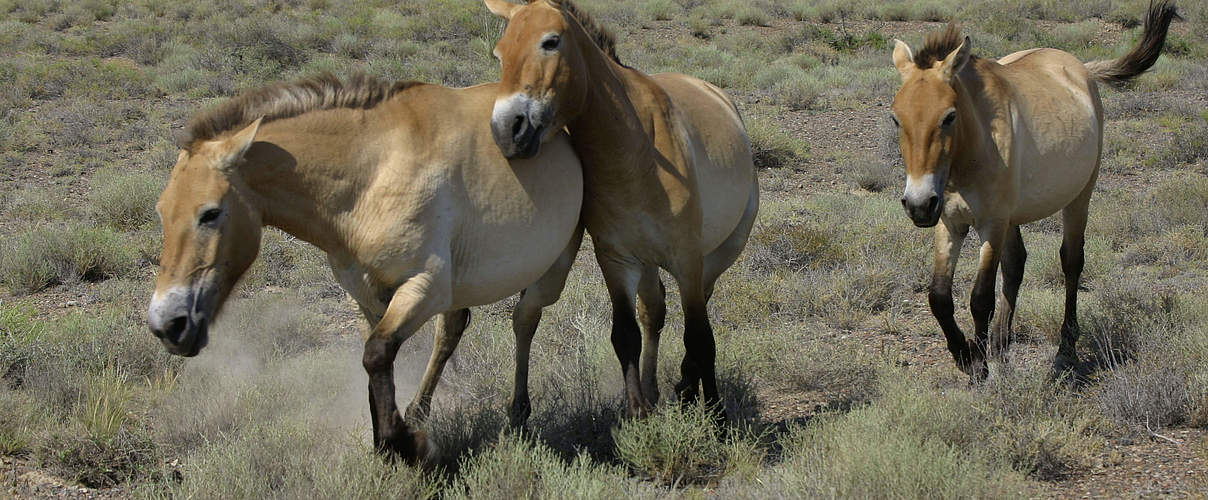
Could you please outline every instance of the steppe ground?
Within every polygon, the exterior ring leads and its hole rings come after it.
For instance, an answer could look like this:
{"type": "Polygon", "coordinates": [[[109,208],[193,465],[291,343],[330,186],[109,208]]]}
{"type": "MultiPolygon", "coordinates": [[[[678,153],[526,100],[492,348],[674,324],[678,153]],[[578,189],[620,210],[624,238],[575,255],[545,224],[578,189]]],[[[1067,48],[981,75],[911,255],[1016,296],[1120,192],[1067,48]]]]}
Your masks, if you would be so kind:
{"type": "MultiPolygon", "coordinates": [[[[429,473],[384,462],[372,453],[359,341],[364,325],[315,250],[282,232],[267,231],[261,256],[214,329],[212,346],[194,360],[169,357],[142,325],[162,236],[152,208],[177,153],[171,138],[193,112],[246,88],[323,71],[354,71],[461,86],[498,78],[491,50],[503,27],[477,0],[383,1],[300,0],[224,2],[0,0],[0,496],[137,497],[834,497],[956,497],[1201,496],[1208,488],[1208,122],[1208,4],[1187,0],[1157,66],[1128,90],[1103,90],[1108,117],[1102,174],[1093,200],[1080,314],[1087,381],[1074,387],[1047,380],[1063,306],[1058,220],[1051,218],[1024,227],[1029,252],[1013,348],[984,385],[972,388],[954,366],[925,303],[932,233],[912,227],[895,200],[905,180],[887,111],[898,81],[889,56],[895,36],[918,46],[924,34],[953,19],[972,36],[974,54],[992,58],[1035,45],[1062,48],[1086,60],[1120,56],[1137,41],[1146,1],[1138,0],[582,0],[583,7],[617,32],[621,60],[646,72],[683,71],[713,82],[737,98],[756,147],[763,201],[760,217],[742,259],[722,279],[710,306],[719,345],[718,365],[730,426],[718,435],[700,410],[666,402],[650,419],[623,419],[619,371],[608,339],[609,307],[588,243],[560,302],[545,312],[533,359],[534,413],[523,433],[505,428],[513,349],[508,301],[479,308],[441,388],[427,430],[443,450],[439,467],[429,473]]],[[[678,302],[674,294],[660,360],[663,394],[670,394],[683,352],[678,302]]],[[[430,326],[406,344],[398,365],[400,400],[409,400],[430,344],[430,326]]],[[[976,238],[970,238],[957,277],[958,305],[969,293],[976,238]]],[[[968,330],[969,313],[959,306],[958,320],[968,330]]]]}

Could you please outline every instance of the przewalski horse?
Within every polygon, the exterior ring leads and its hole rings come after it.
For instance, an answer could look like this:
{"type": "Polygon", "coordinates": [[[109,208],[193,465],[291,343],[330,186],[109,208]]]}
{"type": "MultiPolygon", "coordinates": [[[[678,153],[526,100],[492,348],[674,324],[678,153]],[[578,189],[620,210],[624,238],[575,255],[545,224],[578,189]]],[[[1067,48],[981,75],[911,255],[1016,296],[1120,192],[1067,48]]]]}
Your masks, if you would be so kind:
{"type": "Polygon", "coordinates": [[[1007,346],[1026,255],[1018,226],[1062,211],[1063,235],[1060,258],[1065,280],[1065,308],[1060,345],[1053,367],[1058,376],[1077,365],[1076,343],[1079,333],[1076,308],[1088,207],[1098,173],[1103,142],[1104,114],[1096,83],[1121,84],[1149,69],[1158,57],[1176,9],[1168,1],[1150,5],[1141,42],[1133,51],[1115,60],[1083,63],[1071,54],[1055,49],[1037,48],[1014,53],[997,60],[982,59],[970,54],[970,41],[953,26],[929,35],[917,55],[905,43],[898,40],[892,56],[903,83],[893,102],[893,121],[899,128],[899,146],[907,169],[907,184],[901,201],[909,218],[919,227],[935,227],[935,264],[929,291],[930,308],[942,328],[957,366],[976,380],[986,376],[986,355],[1001,353],[1007,346]],[[975,331],[968,341],[954,319],[952,279],[961,245],[971,226],[982,241],[979,266],[970,302],[975,331]],[[989,325],[994,310],[996,275],[1001,261],[1004,279],[997,323],[989,325]]]}
{"type": "Polygon", "coordinates": [[[592,238],[613,307],[612,341],[622,368],[630,413],[642,416],[658,398],[656,371],[658,340],[665,316],[664,291],[658,268],[666,269],[678,283],[684,309],[686,353],[677,390],[684,401],[696,400],[702,387],[707,404],[719,403],[714,367],[715,345],[706,307],[716,279],[734,262],[746,244],[758,207],[758,186],[745,127],[732,101],[719,88],[690,76],[669,73],[650,76],[618,62],[612,36],[567,0],[534,0],[523,6],[500,0],[484,0],[490,11],[510,21],[494,50],[503,67],[491,124],[498,147],[509,157],[525,157],[538,151],[549,137],[566,127],[584,168],[585,186],[583,220],[592,238]],[[640,345],[635,309],[641,317],[645,335],[640,345]]]}
{"type": "MultiPolygon", "coordinates": [[[[507,161],[494,143],[488,121],[497,91],[494,84],[458,89],[415,83],[388,84],[362,75],[344,83],[328,75],[254,90],[193,118],[171,177],[157,204],[165,235],[159,274],[147,317],[150,329],[174,355],[194,356],[207,344],[207,329],[239,278],[257,257],[263,225],[275,226],[325,251],[338,283],[354,297],[372,327],[364,351],[375,446],[413,461],[427,455],[426,439],[398,415],[392,367],[399,346],[433,316],[440,315],[431,359],[407,415],[409,421],[424,417],[440,374],[470,320],[468,307],[495,301],[525,289],[513,315],[517,343],[517,382],[527,380],[528,349],[543,307],[557,300],[581,240],[582,169],[564,134],[554,133],[540,157],[507,161]]],[[[513,395],[527,403],[526,384],[513,395]]]]}

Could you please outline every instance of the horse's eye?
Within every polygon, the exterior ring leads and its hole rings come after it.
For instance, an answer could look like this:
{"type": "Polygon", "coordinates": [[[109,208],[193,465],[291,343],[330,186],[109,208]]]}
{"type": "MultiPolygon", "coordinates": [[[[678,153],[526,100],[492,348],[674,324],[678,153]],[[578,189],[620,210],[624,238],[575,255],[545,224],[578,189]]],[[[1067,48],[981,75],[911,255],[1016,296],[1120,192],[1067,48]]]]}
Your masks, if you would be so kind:
{"type": "Polygon", "coordinates": [[[222,210],[219,208],[211,208],[204,211],[200,216],[198,220],[198,226],[208,226],[214,224],[222,214],[222,210]]]}
{"type": "Polygon", "coordinates": [[[955,110],[948,113],[944,118],[941,124],[942,127],[946,129],[951,127],[951,125],[955,122],[956,114],[955,110]]]}
{"type": "Polygon", "coordinates": [[[557,35],[551,35],[543,40],[541,44],[542,50],[547,51],[553,51],[558,49],[561,43],[561,37],[557,35]]]}

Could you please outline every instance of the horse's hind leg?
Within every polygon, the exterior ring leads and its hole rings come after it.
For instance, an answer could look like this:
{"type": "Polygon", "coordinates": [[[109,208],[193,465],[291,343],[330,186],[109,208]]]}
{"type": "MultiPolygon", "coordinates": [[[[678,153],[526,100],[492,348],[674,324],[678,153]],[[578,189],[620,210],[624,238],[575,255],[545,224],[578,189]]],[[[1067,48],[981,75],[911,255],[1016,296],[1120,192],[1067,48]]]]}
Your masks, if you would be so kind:
{"type": "Polygon", "coordinates": [[[643,395],[649,404],[654,405],[658,403],[659,397],[657,373],[659,342],[666,315],[665,288],[660,278],[658,266],[651,266],[644,267],[639,283],[637,294],[637,311],[642,327],[643,345],[641,355],[641,382],[643,395]]]}
{"type": "Polygon", "coordinates": [[[1019,226],[1013,226],[1007,233],[1001,260],[1003,279],[1002,295],[1000,299],[999,314],[991,331],[989,351],[992,356],[1000,356],[1004,354],[1011,340],[1011,332],[1018,294],[1021,284],[1027,255],[1020,231],[1019,226]]]}
{"type": "Polygon", "coordinates": [[[698,256],[681,261],[675,273],[682,299],[685,321],[684,342],[686,354],[681,366],[681,381],[676,388],[682,402],[693,402],[699,398],[698,389],[703,389],[705,403],[720,411],[720,399],[716,384],[715,365],[716,348],[715,341],[708,314],[702,278],[703,268],[703,258],[698,256]]]}
{"type": "Polygon", "coordinates": [[[1093,178],[1082,193],[1068,206],[1062,211],[1063,223],[1063,240],[1060,250],[1060,258],[1064,275],[1065,287],[1065,308],[1061,331],[1061,340],[1053,366],[1054,375],[1060,376],[1078,366],[1076,346],[1079,335],[1079,327],[1077,319],[1077,297],[1080,279],[1084,264],[1084,239],[1088,216],[1089,203],[1094,185],[1093,178]]]}
{"type": "Polygon", "coordinates": [[[458,345],[463,334],[469,323],[471,316],[469,308],[443,313],[438,319],[434,336],[433,350],[425,372],[421,381],[419,389],[405,412],[405,418],[408,423],[418,425],[426,419],[430,411],[432,398],[444,368],[446,364],[458,345]]]}
{"type": "Polygon", "coordinates": [[[509,410],[509,424],[517,428],[525,423],[531,412],[531,406],[528,388],[529,364],[532,342],[542,315],[543,308],[556,302],[560,296],[580,245],[583,232],[580,228],[551,268],[534,284],[524,290],[519,301],[513,310],[512,321],[514,334],[516,339],[514,388],[509,410]]]}

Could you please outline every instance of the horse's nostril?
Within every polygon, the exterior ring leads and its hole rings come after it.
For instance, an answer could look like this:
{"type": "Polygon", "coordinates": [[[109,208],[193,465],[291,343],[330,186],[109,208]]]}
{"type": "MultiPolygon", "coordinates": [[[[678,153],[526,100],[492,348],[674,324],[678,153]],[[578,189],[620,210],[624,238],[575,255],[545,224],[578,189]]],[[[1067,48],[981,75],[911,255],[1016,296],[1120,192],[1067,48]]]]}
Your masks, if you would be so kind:
{"type": "Polygon", "coordinates": [[[187,327],[188,321],[187,316],[179,316],[169,321],[163,330],[153,330],[154,335],[158,338],[165,339],[174,342],[178,341],[181,335],[187,327]]]}
{"type": "Polygon", "coordinates": [[[928,213],[933,212],[937,206],[940,198],[936,195],[932,195],[929,199],[928,206],[928,213]]]}
{"type": "Polygon", "coordinates": [[[907,205],[907,198],[904,196],[900,198],[901,205],[902,204],[905,208],[907,205]]]}
{"type": "Polygon", "coordinates": [[[524,115],[517,115],[514,119],[512,127],[512,131],[513,137],[517,136],[522,130],[524,126],[524,115]]]}

